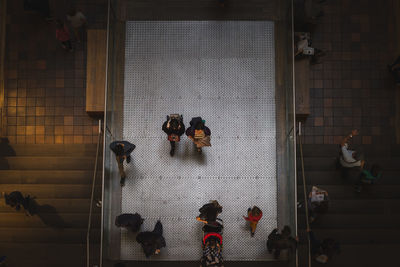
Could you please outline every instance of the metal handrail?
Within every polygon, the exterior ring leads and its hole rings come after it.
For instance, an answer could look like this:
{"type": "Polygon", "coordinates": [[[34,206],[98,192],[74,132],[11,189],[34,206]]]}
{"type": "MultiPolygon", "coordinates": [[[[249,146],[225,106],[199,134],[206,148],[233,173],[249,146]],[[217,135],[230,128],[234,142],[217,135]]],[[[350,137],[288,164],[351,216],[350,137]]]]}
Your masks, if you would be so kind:
{"type": "Polygon", "coordinates": [[[92,216],[93,205],[94,195],[95,185],[97,173],[100,144],[101,139],[102,135],[101,120],[99,120],[99,127],[97,144],[96,155],[94,171],[93,176],[91,192],[91,196],[89,213],[88,224],[86,240],[87,262],[87,267],[90,267],[90,235],[92,216]]]}
{"type": "Polygon", "coordinates": [[[307,196],[306,183],[304,167],[303,149],[302,145],[301,122],[299,122],[298,136],[299,144],[300,155],[302,175],[303,188],[304,200],[304,204],[306,216],[307,237],[308,243],[308,266],[311,267],[311,245],[309,236],[308,232],[310,229],[309,222],[308,201],[307,196]]]}

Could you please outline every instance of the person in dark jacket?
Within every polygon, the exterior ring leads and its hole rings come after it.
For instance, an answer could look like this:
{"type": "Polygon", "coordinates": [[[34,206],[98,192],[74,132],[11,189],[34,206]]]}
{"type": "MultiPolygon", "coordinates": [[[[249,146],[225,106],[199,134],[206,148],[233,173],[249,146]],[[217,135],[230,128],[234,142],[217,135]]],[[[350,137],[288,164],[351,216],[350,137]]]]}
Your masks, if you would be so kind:
{"type": "Polygon", "coordinates": [[[124,185],[126,176],[123,165],[124,159],[128,163],[132,162],[131,161],[131,157],[130,155],[135,148],[136,146],[133,144],[127,141],[115,141],[110,144],[110,149],[115,153],[117,162],[118,164],[119,171],[121,178],[120,183],[122,187],[124,185]]]}
{"type": "Polygon", "coordinates": [[[340,253],[340,247],[339,243],[335,241],[331,238],[326,238],[321,241],[316,238],[314,233],[312,231],[308,230],[310,241],[311,254],[314,260],[315,260],[320,263],[326,263],[330,260],[331,260],[334,255],[340,253]]]}
{"type": "Polygon", "coordinates": [[[164,238],[162,234],[163,234],[163,229],[162,225],[160,221],[157,221],[153,231],[148,231],[139,233],[136,238],[136,241],[141,244],[145,255],[148,258],[152,255],[160,253],[160,249],[166,246],[166,243],[164,238]]]}
{"type": "Polygon", "coordinates": [[[218,202],[217,200],[214,200],[202,206],[199,210],[200,214],[196,219],[197,220],[204,223],[209,224],[215,224],[218,216],[221,212],[222,214],[222,207],[218,202]]]}
{"type": "Polygon", "coordinates": [[[180,137],[182,136],[185,131],[185,126],[183,122],[183,116],[178,114],[172,114],[169,116],[167,116],[167,120],[163,123],[162,130],[168,135],[168,139],[170,142],[171,146],[170,155],[173,156],[175,152],[175,144],[180,141],[180,137]]]}
{"type": "Polygon", "coordinates": [[[274,255],[275,259],[278,259],[280,255],[281,250],[285,249],[289,249],[293,253],[297,247],[297,239],[291,237],[291,230],[289,226],[284,226],[283,230],[279,233],[278,234],[278,229],[274,229],[268,237],[267,246],[269,254],[270,253],[274,252],[274,255]]]}
{"type": "Polygon", "coordinates": [[[186,131],[186,135],[193,141],[196,146],[198,152],[202,152],[202,147],[207,146],[211,146],[210,139],[211,132],[209,128],[205,126],[205,120],[204,120],[200,117],[194,117],[190,122],[190,126],[186,131]]]}
{"type": "Polygon", "coordinates": [[[27,216],[31,216],[34,215],[33,202],[30,196],[29,195],[25,197],[24,197],[20,191],[14,191],[9,194],[4,194],[6,204],[14,208],[18,211],[20,210],[21,206],[23,207],[27,216]]]}
{"type": "Polygon", "coordinates": [[[314,222],[318,217],[318,215],[322,215],[322,214],[326,213],[329,207],[329,199],[328,192],[319,188],[315,186],[313,186],[308,198],[309,219],[310,223],[314,222]]]}
{"type": "Polygon", "coordinates": [[[139,231],[140,228],[143,223],[144,219],[142,218],[140,214],[136,213],[134,214],[122,214],[116,217],[115,221],[115,225],[118,227],[124,227],[129,229],[133,232],[135,232],[139,231]]]}

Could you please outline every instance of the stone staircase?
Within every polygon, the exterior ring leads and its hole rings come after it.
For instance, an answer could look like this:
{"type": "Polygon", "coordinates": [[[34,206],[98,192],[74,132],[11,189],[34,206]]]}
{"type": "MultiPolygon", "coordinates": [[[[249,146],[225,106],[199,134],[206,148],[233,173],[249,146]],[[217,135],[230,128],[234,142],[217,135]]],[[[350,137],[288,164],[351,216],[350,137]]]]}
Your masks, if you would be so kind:
{"type": "MultiPolygon", "coordinates": [[[[38,214],[31,217],[26,216],[22,210],[18,212],[6,205],[3,195],[0,202],[0,254],[7,256],[7,266],[13,267],[28,266],[32,267],[63,266],[86,266],[86,238],[93,172],[96,152],[96,145],[22,145],[15,144],[11,145],[3,142],[0,146],[0,191],[8,193],[16,190],[20,191],[25,195],[33,196],[38,205],[38,214]]],[[[93,213],[91,239],[91,262],[98,264],[100,237],[100,224],[101,210],[94,206],[93,213]]],[[[101,178],[100,171],[97,179],[95,195],[97,199],[101,197],[101,178]]],[[[98,164],[101,168],[101,158],[98,164]]]]}
{"type": "MultiPolygon", "coordinates": [[[[396,254],[400,249],[400,146],[380,147],[369,145],[363,145],[360,149],[365,156],[366,161],[370,163],[378,163],[383,169],[383,176],[373,185],[364,187],[362,193],[355,193],[354,184],[358,174],[356,170],[350,172],[347,178],[341,178],[340,171],[336,170],[335,159],[339,151],[339,145],[303,145],[305,172],[307,183],[307,193],[311,190],[311,185],[316,185],[328,191],[330,198],[330,206],[327,214],[321,216],[311,226],[318,238],[322,239],[328,237],[336,239],[341,245],[341,254],[336,256],[329,265],[334,266],[361,266],[365,267],[374,266],[398,266],[396,254]]],[[[306,240],[305,227],[305,216],[304,209],[300,209],[298,218],[300,231],[300,240],[306,240]]],[[[303,191],[302,184],[300,159],[298,156],[298,200],[303,202],[303,191]]],[[[300,266],[306,266],[307,253],[304,245],[300,245],[300,266]]],[[[314,260],[313,266],[320,266],[314,260]]]]}

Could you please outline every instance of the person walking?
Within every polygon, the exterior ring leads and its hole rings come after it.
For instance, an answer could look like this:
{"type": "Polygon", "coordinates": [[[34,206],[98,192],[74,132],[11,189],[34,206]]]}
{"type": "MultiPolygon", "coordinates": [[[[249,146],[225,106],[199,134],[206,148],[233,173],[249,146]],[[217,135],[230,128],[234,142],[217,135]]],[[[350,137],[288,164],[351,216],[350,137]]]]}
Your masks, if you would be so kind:
{"type": "Polygon", "coordinates": [[[159,254],[161,249],[162,248],[166,246],[166,242],[164,237],[163,236],[163,227],[160,221],[157,221],[153,231],[148,231],[142,232],[137,235],[136,240],[140,245],[141,243],[146,258],[149,258],[150,256],[159,254]]]}
{"type": "Polygon", "coordinates": [[[76,9],[74,6],[73,8],[71,8],[67,14],[67,19],[70,23],[73,30],[76,41],[79,43],[81,42],[81,34],[80,32],[82,28],[86,25],[87,21],[87,20],[84,14],[76,9]]]}
{"type": "Polygon", "coordinates": [[[278,233],[278,229],[274,229],[270,234],[268,237],[267,244],[268,252],[270,253],[274,252],[274,255],[275,259],[278,259],[280,255],[281,250],[285,249],[289,249],[293,253],[297,247],[297,242],[298,244],[297,237],[296,239],[292,237],[291,236],[291,231],[290,227],[286,225],[281,232],[282,233],[278,233]]]}
{"type": "Polygon", "coordinates": [[[328,192],[319,188],[315,186],[313,186],[308,198],[309,218],[309,222],[311,223],[315,221],[315,220],[318,216],[318,214],[322,214],[326,212],[328,209],[329,205],[329,201],[328,192]]]}
{"type": "Polygon", "coordinates": [[[33,216],[35,212],[34,211],[33,202],[30,196],[29,195],[25,197],[23,195],[20,191],[14,191],[9,194],[4,193],[5,203],[10,206],[14,208],[18,211],[21,209],[21,205],[23,207],[27,216],[33,216]]]}
{"type": "Polygon", "coordinates": [[[257,227],[257,225],[263,214],[262,213],[261,209],[256,206],[253,206],[253,208],[248,208],[247,214],[248,214],[246,218],[246,216],[242,216],[245,220],[250,222],[250,227],[251,237],[254,237],[255,231],[257,227]]]}
{"type": "Polygon", "coordinates": [[[204,120],[200,117],[194,117],[190,122],[190,126],[186,131],[186,135],[192,140],[196,147],[198,152],[202,152],[202,147],[207,146],[211,146],[210,139],[211,132],[209,128],[205,126],[205,120],[204,120]]]}
{"type": "Polygon", "coordinates": [[[168,139],[170,142],[171,148],[170,153],[171,157],[174,155],[175,151],[175,144],[180,141],[180,137],[182,136],[185,131],[185,126],[183,122],[183,116],[178,114],[172,114],[169,116],[167,116],[167,120],[163,123],[162,128],[163,131],[168,135],[168,139]]]}
{"type": "Polygon", "coordinates": [[[144,219],[142,218],[140,214],[136,213],[134,214],[122,214],[116,217],[115,221],[115,225],[118,227],[122,227],[130,229],[132,232],[136,232],[139,231],[140,228],[143,223],[144,219]]]}
{"type": "Polygon", "coordinates": [[[363,185],[367,185],[374,184],[376,180],[380,178],[382,176],[382,172],[381,167],[377,164],[373,164],[369,166],[371,164],[365,164],[363,169],[362,169],[358,179],[355,185],[355,190],[358,194],[362,191],[363,185]]]}
{"type": "Polygon", "coordinates": [[[196,220],[208,224],[216,224],[216,221],[219,214],[222,213],[222,207],[218,202],[217,200],[213,200],[208,203],[204,205],[199,209],[200,215],[196,217],[196,220]]]}
{"type": "Polygon", "coordinates": [[[360,167],[360,169],[362,169],[364,165],[365,161],[363,160],[357,159],[357,155],[356,151],[350,150],[349,147],[349,141],[355,136],[359,134],[358,130],[352,130],[352,132],[343,139],[341,143],[341,149],[340,156],[339,160],[342,167],[347,168],[360,167]]]}
{"type": "Polygon", "coordinates": [[[127,163],[131,163],[131,157],[130,155],[135,148],[136,146],[133,144],[127,141],[115,141],[110,144],[110,148],[114,153],[116,156],[116,158],[118,166],[121,179],[120,182],[121,186],[124,186],[126,177],[126,172],[125,174],[123,163],[125,159],[127,163]]]}
{"type": "Polygon", "coordinates": [[[309,229],[307,229],[308,234],[309,234],[311,253],[313,259],[318,262],[324,264],[328,263],[333,257],[335,254],[339,254],[340,252],[340,246],[338,242],[331,238],[326,238],[321,241],[321,240],[317,239],[314,233],[314,232],[309,229]]]}
{"type": "Polygon", "coordinates": [[[60,41],[62,46],[65,50],[73,51],[73,49],[72,45],[69,31],[67,27],[64,23],[63,21],[58,19],[57,21],[56,19],[56,39],[60,41]]]}

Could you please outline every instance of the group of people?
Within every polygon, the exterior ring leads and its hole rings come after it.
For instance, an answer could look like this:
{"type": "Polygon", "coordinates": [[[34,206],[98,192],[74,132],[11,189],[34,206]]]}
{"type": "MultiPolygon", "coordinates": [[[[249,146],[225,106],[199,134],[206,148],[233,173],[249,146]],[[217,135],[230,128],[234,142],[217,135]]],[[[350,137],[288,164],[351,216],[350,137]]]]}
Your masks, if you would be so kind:
{"type": "MultiPolygon", "coordinates": [[[[183,116],[178,114],[172,114],[167,116],[167,120],[162,124],[162,129],[168,136],[168,140],[171,146],[170,155],[174,157],[177,141],[179,143],[184,132],[194,144],[198,152],[201,153],[203,147],[211,146],[210,139],[211,141],[211,130],[205,125],[205,121],[200,117],[191,118],[190,125],[186,130],[183,120],[183,116]]],[[[124,170],[124,161],[130,164],[131,160],[130,155],[136,147],[135,145],[127,141],[115,141],[110,144],[110,148],[115,154],[121,179],[120,183],[122,187],[125,184],[126,174],[124,170]]]]}

